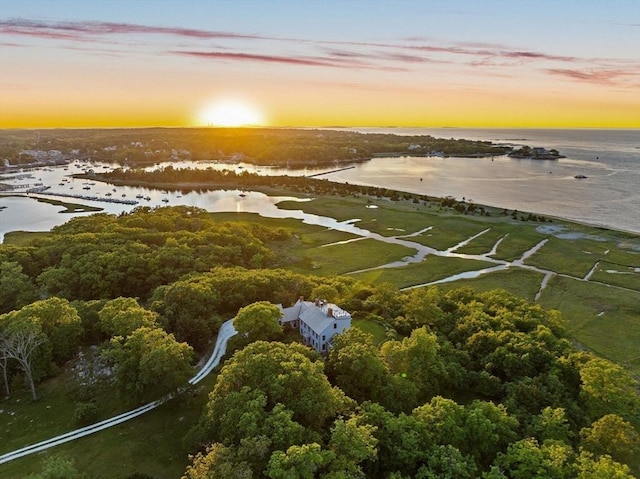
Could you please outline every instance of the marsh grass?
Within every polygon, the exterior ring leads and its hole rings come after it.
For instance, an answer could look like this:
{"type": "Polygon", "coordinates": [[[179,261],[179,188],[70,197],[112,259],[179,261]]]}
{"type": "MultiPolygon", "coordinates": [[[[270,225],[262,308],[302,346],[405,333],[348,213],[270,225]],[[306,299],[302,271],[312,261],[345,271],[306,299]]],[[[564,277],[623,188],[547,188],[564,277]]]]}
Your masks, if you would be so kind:
{"type": "Polygon", "coordinates": [[[463,287],[469,287],[477,291],[488,291],[496,289],[502,289],[529,301],[533,301],[539,289],[544,275],[535,271],[518,268],[511,268],[506,270],[484,275],[474,279],[464,279],[453,282],[437,284],[437,287],[444,290],[448,290],[463,287]]]}
{"type": "Polygon", "coordinates": [[[581,344],[599,355],[625,366],[635,375],[640,375],[640,366],[638,348],[640,341],[640,292],[630,291],[565,277],[554,276],[544,290],[539,302],[545,309],[558,309],[563,315],[569,335],[581,344]]]}
{"type": "Polygon", "coordinates": [[[364,239],[353,242],[316,247],[305,250],[305,257],[312,266],[313,274],[325,276],[329,275],[342,274],[370,267],[374,267],[401,260],[405,257],[414,255],[417,250],[400,245],[384,243],[373,239],[364,239]]]}
{"type": "Polygon", "coordinates": [[[446,278],[455,274],[467,271],[474,271],[496,265],[494,263],[460,258],[451,258],[429,255],[422,262],[410,264],[397,268],[382,268],[364,272],[354,273],[352,276],[357,279],[364,282],[377,284],[386,282],[390,282],[400,288],[404,288],[423,284],[446,278]]]}

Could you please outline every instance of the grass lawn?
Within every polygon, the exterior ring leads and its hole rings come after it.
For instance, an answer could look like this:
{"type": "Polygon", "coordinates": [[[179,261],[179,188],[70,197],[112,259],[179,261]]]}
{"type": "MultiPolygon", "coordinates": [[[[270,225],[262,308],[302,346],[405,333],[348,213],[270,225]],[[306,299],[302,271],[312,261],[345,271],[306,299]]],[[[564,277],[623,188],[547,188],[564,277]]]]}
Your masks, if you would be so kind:
{"type": "Polygon", "coordinates": [[[361,281],[368,283],[380,283],[389,282],[401,288],[427,283],[448,277],[461,272],[472,271],[489,267],[496,265],[488,262],[457,258],[451,258],[429,255],[422,262],[410,264],[406,266],[397,268],[383,268],[365,272],[352,274],[352,276],[361,281]]]}
{"type": "MultiPolygon", "coordinates": [[[[14,478],[25,477],[40,470],[46,456],[58,454],[75,460],[76,467],[93,479],[108,479],[125,477],[136,472],[148,474],[159,479],[174,479],[183,473],[189,461],[187,451],[184,446],[182,440],[192,426],[196,424],[207,401],[208,392],[212,389],[216,379],[216,371],[199,383],[198,393],[177,398],[144,415],[133,420],[88,436],[52,448],[46,451],[21,458],[2,465],[0,477],[14,478]]],[[[43,422],[42,426],[36,429],[49,433],[37,439],[32,435],[20,434],[20,445],[13,439],[5,445],[6,436],[2,430],[2,453],[75,429],[69,422],[73,409],[66,398],[68,413],[63,409],[64,392],[52,392],[55,397],[45,397],[37,403],[25,404],[20,413],[34,423],[43,422]],[[52,404],[51,409],[44,406],[46,400],[52,404]]],[[[47,386],[46,382],[38,388],[44,390],[47,386]]],[[[6,406],[0,402],[0,409],[6,406]]]]}
{"type": "Polygon", "coordinates": [[[387,340],[386,331],[385,327],[379,322],[366,319],[355,319],[351,322],[353,326],[373,336],[373,341],[375,345],[379,345],[387,340]]]}

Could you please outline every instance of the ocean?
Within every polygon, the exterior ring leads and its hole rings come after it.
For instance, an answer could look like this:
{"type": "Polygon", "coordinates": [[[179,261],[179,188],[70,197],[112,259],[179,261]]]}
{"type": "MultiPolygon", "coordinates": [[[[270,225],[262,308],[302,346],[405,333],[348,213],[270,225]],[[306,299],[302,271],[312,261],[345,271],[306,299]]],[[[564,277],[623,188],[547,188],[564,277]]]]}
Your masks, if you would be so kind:
{"type": "MultiPolygon", "coordinates": [[[[355,131],[409,135],[430,135],[441,138],[462,138],[514,145],[525,145],[557,149],[565,158],[554,160],[515,159],[504,156],[489,158],[451,158],[406,156],[389,158],[375,158],[367,162],[354,164],[353,168],[318,176],[332,181],[375,186],[439,197],[450,196],[480,204],[556,217],[607,228],[640,233],[640,130],[613,130],[488,129],[360,128],[355,131]],[[586,177],[577,180],[577,174],[586,177]]],[[[240,196],[238,191],[194,192],[185,194],[131,187],[115,187],[97,182],[87,193],[92,196],[110,195],[114,198],[143,196],[140,205],[159,206],[182,204],[200,207],[212,211],[238,211],[255,212],[269,216],[284,216],[291,214],[274,206],[277,200],[258,193],[240,196]]],[[[60,207],[34,201],[30,198],[0,197],[0,241],[5,233],[14,230],[41,231],[66,222],[73,214],[59,214],[60,207]]],[[[77,164],[69,168],[51,167],[28,172],[37,181],[50,185],[52,194],[75,186],[74,192],[82,193],[84,180],[62,180],[67,175],[81,171],[77,164]]],[[[333,168],[294,170],[258,167],[248,164],[216,165],[216,168],[242,168],[262,174],[316,174],[333,168]]],[[[85,200],[80,201],[53,196],[49,198],[83,203],[104,208],[106,212],[117,214],[131,210],[134,206],[85,200]]],[[[190,167],[190,162],[182,162],[174,167],[190,167]]],[[[101,164],[100,168],[110,169],[115,165],[101,164]]]]}
{"type": "Polygon", "coordinates": [[[407,135],[428,134],[435,137],[492,141],[498,143],[557,149],[565,157],[558,160],[539,160],[515,159],[504,156],[489,158],[473,158],[403,157],[388,159],[374,159],[353,169],[324,176],[334,181],[371,185],[436,196],[452,196],[458,199],[464,198],[480,204],[558,217],[609,228],[640,233],[640,130],[597,130],[587,129],[565,130],[535,129],[425,129],[392,128],[388,129],[357,129],[363,132],[382,132],[407,135]],[[576,180],[577,175],[587,176],[576,180]]]}

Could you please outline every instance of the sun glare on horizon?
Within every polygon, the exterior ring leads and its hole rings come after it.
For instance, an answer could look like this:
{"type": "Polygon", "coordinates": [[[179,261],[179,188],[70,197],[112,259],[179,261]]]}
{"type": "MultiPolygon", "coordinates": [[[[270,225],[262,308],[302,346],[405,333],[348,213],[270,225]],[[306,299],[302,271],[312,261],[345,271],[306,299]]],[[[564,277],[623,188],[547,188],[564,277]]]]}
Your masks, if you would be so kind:
{"type": "Polygon", "coordinates": [[[229,100],[223,101],[216,101],[205,106],[201,111],[199,117],[199,123],[207,126],[222,127],[231,127],[256,126],[264,124],[264,117],[261,111],[255,106],[244,101],[229,100]]]}

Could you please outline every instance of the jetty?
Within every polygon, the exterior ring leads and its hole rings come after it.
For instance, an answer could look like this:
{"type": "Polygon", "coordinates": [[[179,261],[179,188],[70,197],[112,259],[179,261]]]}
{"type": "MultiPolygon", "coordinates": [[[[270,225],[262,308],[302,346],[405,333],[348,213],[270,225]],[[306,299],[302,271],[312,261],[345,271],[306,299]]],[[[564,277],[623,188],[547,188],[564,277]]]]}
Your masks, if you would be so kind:
{"type": "Polygon", "coordinates": [[[316,177],[319,176],[332,173],[338,172],[355,168],[355,166],[347,166],[349,167],[345,167],[332,170],[308,175],[304,175],[308,178],[316,177]]]}

